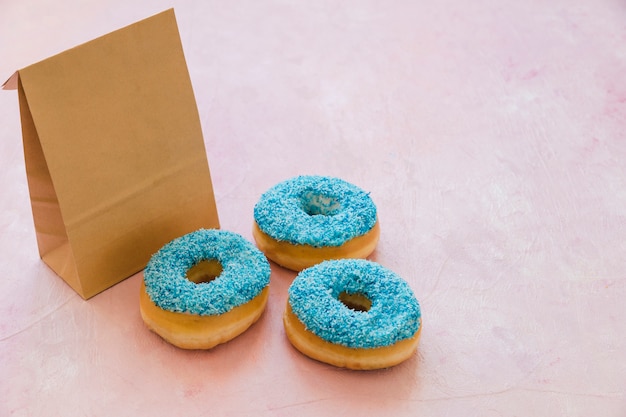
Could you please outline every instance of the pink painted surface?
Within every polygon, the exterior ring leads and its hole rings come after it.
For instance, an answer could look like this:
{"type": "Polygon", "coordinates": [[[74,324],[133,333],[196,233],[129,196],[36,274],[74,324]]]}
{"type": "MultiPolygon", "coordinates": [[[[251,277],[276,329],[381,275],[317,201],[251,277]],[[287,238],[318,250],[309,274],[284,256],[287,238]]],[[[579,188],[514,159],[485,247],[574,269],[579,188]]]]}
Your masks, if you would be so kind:
{"type": "Polygon", "coordinates": [[[626,3],[617,0],[445,1],[198,2],[170,1],[47,2],[41,1],[3,3],[0,21],[0,75],[3,82],[15,70],[174,5],[201,116],[222,226],[251,239],[252,209],[260,194],[273,184],[296,174],[336,175],[369,190],[378,206],[383,235],[373,258],[408,280],[423,307],[424,329],[418,354],[400,366],[379,372],[349,372],[312,361],[296,352],[286,340],[281,321],[288,286],[295,275],[273,264],[270,300],[263,318],[236,340],[204,353],[173,348],[144,327],[137,308],[141,273],[85,302],[38,260],[26,185],[16,92],[0,93],[0,231],[0,416],[222,415],[227,416],[397,415],[401,416],[626,416],[626,3]]]}

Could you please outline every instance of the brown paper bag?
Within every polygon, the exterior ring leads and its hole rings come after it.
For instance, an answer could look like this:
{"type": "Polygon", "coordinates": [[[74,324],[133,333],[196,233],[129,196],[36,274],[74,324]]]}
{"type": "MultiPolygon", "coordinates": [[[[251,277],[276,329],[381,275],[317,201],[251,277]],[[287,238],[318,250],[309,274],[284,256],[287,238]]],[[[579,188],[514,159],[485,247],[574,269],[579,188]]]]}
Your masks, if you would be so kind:
{"type": "Polygon", "coordinates": [[[86,300],[144,268],[151,255],[169,240],[200,228],[219,227],[217,212],[199,118],[173,10],[169,10],[17,71],[3,87],[18,89],[27,176],[39,251],[43,260],[86,300]]]}

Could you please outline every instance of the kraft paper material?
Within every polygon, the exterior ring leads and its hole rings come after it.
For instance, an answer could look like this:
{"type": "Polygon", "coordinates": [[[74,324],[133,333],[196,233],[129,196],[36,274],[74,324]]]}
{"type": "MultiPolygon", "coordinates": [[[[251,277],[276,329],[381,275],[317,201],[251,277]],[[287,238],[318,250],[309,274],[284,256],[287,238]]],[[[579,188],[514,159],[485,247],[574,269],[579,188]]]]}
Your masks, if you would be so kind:
{"type": "Polygon", "coordinates": [[[40,257],[79,294],[87,299],[143,269],[152,254],[171,239],[201,228],[218,228],[219,223],[199,117],[176,23],[174,11],[170,9],[20,70],[5,83],[5,88],[17,87],[19,100],[27,177],[40,257]]]}

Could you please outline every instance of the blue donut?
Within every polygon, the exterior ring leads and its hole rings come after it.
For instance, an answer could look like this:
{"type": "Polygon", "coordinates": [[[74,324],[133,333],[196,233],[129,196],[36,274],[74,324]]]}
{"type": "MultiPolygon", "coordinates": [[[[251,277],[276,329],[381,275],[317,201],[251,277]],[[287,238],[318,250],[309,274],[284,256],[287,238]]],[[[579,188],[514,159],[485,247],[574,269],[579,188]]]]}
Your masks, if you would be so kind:
{"type": "Polygon", "coordinates": [[[373,228],[377,221],[377,210],[369,194],[358,187],[341,179],[323,176],[299,176],[279,183],[264,193],[254,208],[254,218],[260,230],[275,240],[316,247],[340,246],[352,239],[365,234],[373,228]]]}
{"type": "Polygon", "coordinates": [[[163,246],[149,261],[144,271],[145,291],[156,306],[170,312],[206,316],[222,315],[237,307],[248,303],[270,284],[270,266],[264,255],[252,244],[236,233],[212,229],[208,230],[202,229],[178,238],[163,246]],[[186,272],[202,260],[217,260],[223,269],[218,277],[207,283],[195,283],[186,278],[186,272]]]}
{"type": "Polygon", "coordinates": [[[325,262],[301,271],[290,286],[289,290],[288,303],[295,315],[309,332],[330,343],[356,349],[369,349],[390,346],[415,336],[421,328],[421,312],[419,304],[408,284],[395,273],[374,262],[357,259],[345,259],[325,262]],[[367,311],[358,311],[348,307],[339,299],[343,293],[352,294],[360,294],[370,301],[371,305],[367,311]]]}

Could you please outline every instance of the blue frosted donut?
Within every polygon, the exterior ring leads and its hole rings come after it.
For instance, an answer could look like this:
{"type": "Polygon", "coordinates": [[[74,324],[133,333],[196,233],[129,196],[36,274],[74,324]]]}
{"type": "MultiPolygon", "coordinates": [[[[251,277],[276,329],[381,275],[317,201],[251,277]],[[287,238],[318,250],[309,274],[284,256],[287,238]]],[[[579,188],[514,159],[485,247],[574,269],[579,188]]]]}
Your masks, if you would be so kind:
{"type": "Polygon", "coordinates": [[[376,207],[368,193],[358,187],[339,178],[320,176],[299,176],[279,183],[262,194],[254,209],[255,226],[253,235],[260,249],[272,260],[290,269],[299,270],[327,259],[352,258],[365,258],[374,250],[379,236],[379,231],[376,207]]]}
{"type": "Polygon", "coordinates": [[[327,261],[300,272],[289,288],[288,305],[284,320],[287,333],[293,345],[307,355],[324,362],[355,369],[375,369],[394,365],[408,358],[415,350],[421,327],[421,312],[419,304],[408,284],[395,273],[374,262],[357,259],[327,261]]]}
{"type": "Polygon", "coordinates": [[[220,321],[237,335],[258,319],[265,305],[270,277],[270,268],[267,259],[255,246],[236,233],[214,229],[208,230],[202,229],[178,238],[163,246],[150,260],[145,268],[141,302],[142,316],[150,328],[174,344],[180,347],[179,339],[183,338],[187,348],[207,348],[212,346],[216,338],[222,343],[224,330],[220,321]],[[188,272],[204,261],[218,262],[220,273],[209,282],[194,282],[188,278],[188,272]],[[230,313],[238,309],[236,320],[242,320],[237,331],[230,329],[236,327],[232,322],[226,323],[230,313]],[[188,343],[189,333],[195,333],[191,335],[192,343],[188,343]],[[204,324],[199,327],[200,319],[205,319],[204,324]],[[197,327],[192,330],[188,329],[189,325],[197,327]],[[186,327],[185,331],[181,334],[181,327],[186,327]]]}
{"type": "Polygon", "coordinates": [[[317,247],[328,246],[341,246],[349,240],[366,233],[372,229],[377,219],[375,206],[368,193],[354,185],[338,178],[319,176],[299,176],[279,183],[264,193],[254,208],[254,218],[260,229],[276,240],[317,247]]]}

